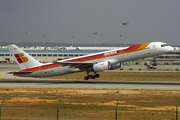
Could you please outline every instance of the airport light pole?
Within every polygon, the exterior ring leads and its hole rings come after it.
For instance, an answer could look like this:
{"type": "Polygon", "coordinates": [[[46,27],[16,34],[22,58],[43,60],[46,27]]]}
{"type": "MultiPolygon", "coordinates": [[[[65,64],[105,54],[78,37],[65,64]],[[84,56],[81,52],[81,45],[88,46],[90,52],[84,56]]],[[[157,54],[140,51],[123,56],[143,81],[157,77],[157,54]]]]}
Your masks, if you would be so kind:
{"type": "Polygon", "coordinates": [[[73,46],[73,38],[75,37],[72,37],[72,48],[73,46]]]}
{"type": "Polygon", "coordinates": [[[100,42],[101,46],[102,48],[102,35],[104,34],[101,34],[101,44],[100,42]]]}
{"type": "Polygon", "coordinates": [[[45,50],[45,36],[43,36],[43,46],[45,50]]]}
{"type": "Polygon", "coordinates": [[[121,46],[121,39],[122,35],[120,35],[120,48],[121,46]]]}
{"type": "Polygon", "coordinates": [[[129,25],[129,23],[122,23],[123,26],[124,24],[124,45],[126,48],[126,25],[129,25]]]}
{"type": "Polygon", "coordinates": [[[95,34],[95,46],[96,48],[97,37],[97,33],[92,33],[95,34]]]}

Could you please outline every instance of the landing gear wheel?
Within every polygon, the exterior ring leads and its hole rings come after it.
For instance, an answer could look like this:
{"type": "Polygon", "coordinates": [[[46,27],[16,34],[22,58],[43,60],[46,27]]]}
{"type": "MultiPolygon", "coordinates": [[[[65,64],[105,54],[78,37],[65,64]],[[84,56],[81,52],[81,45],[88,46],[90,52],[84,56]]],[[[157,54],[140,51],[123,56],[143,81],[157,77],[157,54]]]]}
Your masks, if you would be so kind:
{"type": "Polygon", "coordinates": [[[98,74],[96,74],[95,77],[97,78],[101,75],[98,74]]]}
{"type": "Polygon", "coordinates": [[[84,79],[84,80],[88,80],[89,78],[89,76],[85,76],[84,79]]]}
{"type": "Polygon", "coordinates": [[[88,75],[89,78],[92,78],[94,76],[92,75],[88,75]]]}
{"type": "Polygon", "coordinates": [[[89,75],[89,71],[90,73],[89,69],[86,70],[87,76],[84,77],[84,80],[87,80],[91,78],[94,79],[99,77],[100,75],[98,73],[97,75],[95,71],[94,74],[95,75],[89,75]]]}
{"type": "Polygon", "coordinates": [[[97,77],[94,75],[90,78],[95,79],[97,77]]]}

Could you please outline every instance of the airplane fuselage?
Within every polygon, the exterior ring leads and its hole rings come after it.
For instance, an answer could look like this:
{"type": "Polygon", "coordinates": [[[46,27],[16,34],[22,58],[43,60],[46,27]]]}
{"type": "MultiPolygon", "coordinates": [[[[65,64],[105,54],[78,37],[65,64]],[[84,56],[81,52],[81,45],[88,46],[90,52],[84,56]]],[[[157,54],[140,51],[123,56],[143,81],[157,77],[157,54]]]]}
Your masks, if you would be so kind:
{"type": "MultiPolygon", "coordinates": [[[[154,56],[162,54],[168,53],[173,50],[173,47],[169,46],[162,42],[149,42],[151,43],[146,43],[132,46],[121,49],[118,49],[96,53],[84,56],[77,57],[64,60],[58,61],[60,63],[49,63],[43,64],[36,66],[34,66],[31,68],[24,69],[19,72],[23,72],[32,71],[32,73],[28,74],[15,74],[13,75],[28,77],[39,77],[54,76],[67,74],[75,72],[86,71],[88,70],[96,72],[101,71],[101,69],[98,68],[100,67],[96,67],[96,64],[100,63],[99,66],[101,66],[101,64],[106,64],[106,63],[111,66],[103,69],[103,67],[102,66],[102,71],[105,70],[112,69],[112,66],[116,65],[120,67],[122,66],[118,63],[120,63],[128,61],[132,61],[138,59],[154,56]],[[83,68],[79,67],[77,69],[76,64],[70,67],[63,64],[62,63],[66,62],[65,63],[71,62],[70,63],[74,62],[75,63],[90,63],[88,62],[94,63],[94,65],[90,67],[83,68]]],[[[118,67],[114,67],[117,68],[119,68],[118,67]]]]}

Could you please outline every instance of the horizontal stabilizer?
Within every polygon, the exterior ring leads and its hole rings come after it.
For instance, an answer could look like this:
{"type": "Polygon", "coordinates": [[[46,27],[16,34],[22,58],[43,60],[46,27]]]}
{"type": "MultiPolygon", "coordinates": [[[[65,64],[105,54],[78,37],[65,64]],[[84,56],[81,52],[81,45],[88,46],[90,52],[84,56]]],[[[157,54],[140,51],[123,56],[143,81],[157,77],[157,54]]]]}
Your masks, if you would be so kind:
{"type": "Polygon", "coordinates": [[[29,74],[33,72],[9,72],[6,74],[15,74],[13,75],[20,74],[29,74]]]}

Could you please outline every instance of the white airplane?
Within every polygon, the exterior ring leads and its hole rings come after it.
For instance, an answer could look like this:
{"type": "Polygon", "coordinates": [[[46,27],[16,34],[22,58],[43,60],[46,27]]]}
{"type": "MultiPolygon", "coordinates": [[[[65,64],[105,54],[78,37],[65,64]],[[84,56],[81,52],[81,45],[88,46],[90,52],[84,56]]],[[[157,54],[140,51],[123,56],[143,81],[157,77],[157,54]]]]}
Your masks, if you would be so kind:
{"type": "Polygon", "coordinates": [[[174,48],[170,46],[163,42],[148,42],[150,43],[145,43],[137,45],[126,47],[122,49],[118,49],[107,51],[102,52],[88,55],[72,58],[58,61],[54,63],[53,62],[49,63],[41,63],[22,50],[20,48],[13,44],[8,46],[9,51],[11,52],[14,58],[19,66],[21,70],[18,72],[10,72],[10,74],[14,74],[15,76],[30,77],[40,77],[55,76],[67,74],[76,72],[85,71],[86,71],[87,75],[83,79],[88,80],[90,78],[94,79],[100,76],[98,75],[100,74],[95,74],[100,71],[117,69],[121,67],[121,63],[126,61],[130,61],[158,55],[168,53],[174,50],[174,48]],[[94,72],[94,75],[89,75],[90,72],[94,72]]]}

